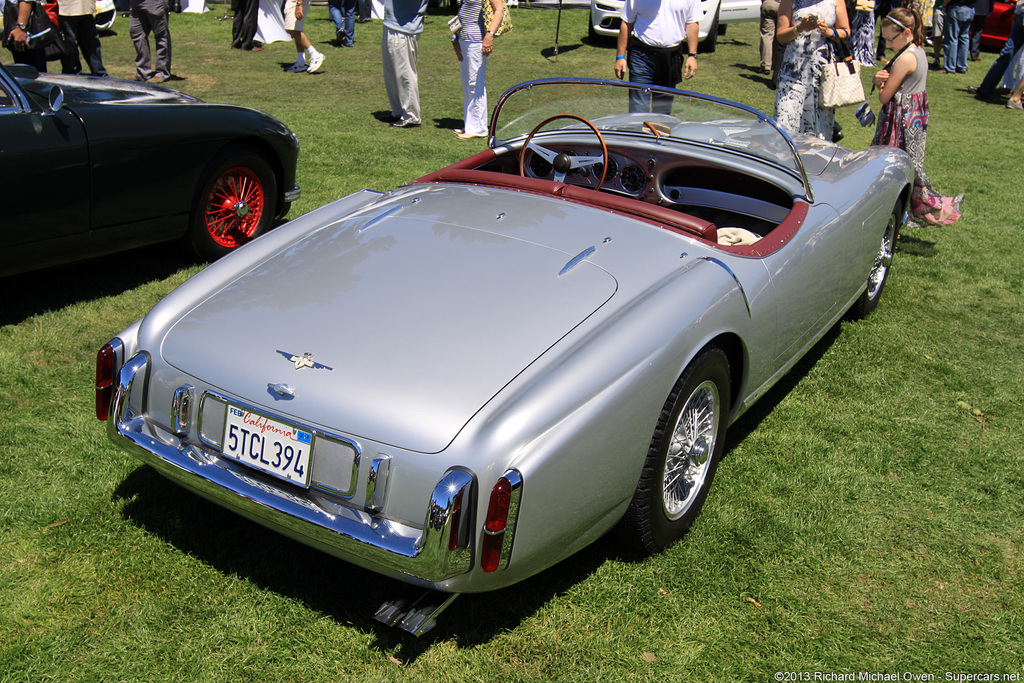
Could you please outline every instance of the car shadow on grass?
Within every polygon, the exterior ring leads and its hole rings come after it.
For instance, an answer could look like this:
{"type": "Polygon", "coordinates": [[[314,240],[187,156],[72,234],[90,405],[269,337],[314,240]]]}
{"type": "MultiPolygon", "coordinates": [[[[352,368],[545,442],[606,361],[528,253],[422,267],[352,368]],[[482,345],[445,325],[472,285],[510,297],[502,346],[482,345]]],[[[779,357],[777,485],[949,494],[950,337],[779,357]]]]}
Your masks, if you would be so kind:
{"type": "Polygon", "coordinates": [[[594,544],[548,570],[512,587],[486,593],[462,595],[439,616],[437,626],[420,639],[372,619],[380,605],[397,598],[414,597],[424,591],[346,562],[292,540],[210,502],[165,479],[150,468],[143,465],[130,473],[111,494],[120,505],[123,518],[224,574],[226,581],[232,576],[242,577],[259,587],[297,601],[339,623],[374,635],[373,646],[405,663],[413,661],[438,640],[453,640],[461,646],[471,646],[489,641],[499,633],[513,629],[555,597],[588,577],[611,556],[600,544],[594,544]]]}
{"type": "Polygon", "coordinates": [[[0,286],[13,294],[6,297],[0,311],[0,326],[16,324],[47,311],[59,310],[73,304],[116,295],[155,280],[164,279],[185,268],[196,264],[196,257],[183,247],[177,248],[166,245],[156,245],[118,254],[97,258],[80,263],[0,278],[0,286]]]}

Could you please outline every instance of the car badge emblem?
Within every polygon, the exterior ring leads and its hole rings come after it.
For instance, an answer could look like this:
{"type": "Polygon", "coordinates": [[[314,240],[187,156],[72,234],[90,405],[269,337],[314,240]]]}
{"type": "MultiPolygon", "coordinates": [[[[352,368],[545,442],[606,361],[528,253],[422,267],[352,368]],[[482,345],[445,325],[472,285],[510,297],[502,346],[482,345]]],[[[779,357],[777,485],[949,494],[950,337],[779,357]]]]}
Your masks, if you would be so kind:
{"type": "Polygon", "coordinates": [[[318,362],[314,361],[314,356],[311,352],[306,352],[301,355],[295,355],[285,351],[277,350],[278,353],[294,364],[295,369],[298,370],[307,367],[315,369],[325,369],[333,372],[333,368],[318,362]]]}

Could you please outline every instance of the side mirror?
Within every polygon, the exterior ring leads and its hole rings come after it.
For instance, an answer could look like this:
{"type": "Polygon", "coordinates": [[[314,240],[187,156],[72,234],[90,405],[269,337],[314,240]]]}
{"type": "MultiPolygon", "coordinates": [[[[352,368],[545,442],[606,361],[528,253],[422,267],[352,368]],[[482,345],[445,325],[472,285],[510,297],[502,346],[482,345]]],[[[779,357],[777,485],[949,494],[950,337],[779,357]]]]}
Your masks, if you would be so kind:
{"type": "Polygon", "coordinates": [[[52,86],[48,94],[49,113],[53,114],[59,111],[63,107],[64,95],[62,89],[58,86],[52,86]]]}

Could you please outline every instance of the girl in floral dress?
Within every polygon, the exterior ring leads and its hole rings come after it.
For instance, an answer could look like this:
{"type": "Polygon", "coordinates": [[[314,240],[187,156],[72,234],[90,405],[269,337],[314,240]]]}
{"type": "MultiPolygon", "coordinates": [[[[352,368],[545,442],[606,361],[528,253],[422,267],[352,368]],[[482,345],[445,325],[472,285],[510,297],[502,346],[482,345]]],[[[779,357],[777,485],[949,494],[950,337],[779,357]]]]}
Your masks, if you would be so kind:
{"type": "Polygon", "coordinates": [[[882,106],[872,144],[898,147],[906,151],[912,158],[917,176],[911,198],[911,213],[916,222],[934,225],[945,225],[957,221],[961,215],[959,209],[963,196],[945,198],[933,189],[923,169],[929,111],[925,88],[928,70],[928,60],[923,48],[924,38],[922,21],[916,10],[901,8],[891,11],[882,23],[881,32],[887,43],[897,54],[886,66],[875,74],[874,79],[882,106]]]}
{"type": "Polygon", "coordinates": [[[834,121],[834,110],[822,106],[821,84],[824,68],[831,55],[830,41],[847,40],[851,34],[844,0],[782,0],[779,7],[776,39],[785,46],[776,92],[775,119],[788,134],[807,133],[826,140],[832,140],[834,121]]]}

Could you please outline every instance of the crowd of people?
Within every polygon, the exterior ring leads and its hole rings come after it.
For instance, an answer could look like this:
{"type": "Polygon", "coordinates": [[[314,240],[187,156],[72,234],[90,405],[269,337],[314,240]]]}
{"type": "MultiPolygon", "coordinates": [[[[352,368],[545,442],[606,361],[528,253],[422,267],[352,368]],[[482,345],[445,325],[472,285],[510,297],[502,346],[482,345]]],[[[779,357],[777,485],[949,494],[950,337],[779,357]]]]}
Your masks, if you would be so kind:
{"type": "MultiPolygon", "coordinates": [[[[967,73],[970,61],[979,61],[981,28],[994,0],[762,0],[759,64],[776,92],[774,117],[789,135],[802,133],[836,141],[843,137],[832,108],[823,105],[822,90],[823,73],[840,46],[846,46],[860,64],[872,66],[891,50],[895,55],[872,76],[881,107],[872,144],[898,146],[912,156],[918,176],[913,199],[914,216],[923,223],[948,224],[959,218],[960,197],[943,197],[930,186],[923,164],[929,114],[926,87],[929,68],[940,74],[967,73]],[[881,24],[878,48],[873,49],[876,16],[881,24]],[[930,40],[934,52],[931,64],[924,49],[930,40]]],[[[672,87],[697,75],[698,23],[701,17],[700,0],[625,0],[613,69],[614,76],[635,82],[672,87]]],[[[462,0],[456,19],[450,20],[451,40],[459,64],[464,96],[464,127],[454,131],[459,139],[479,138],[487,135],[486,67],[507,10],[504,0],[462,0]]],[[[421,125],[417,64],[418,39],[423,30],[428,0],[383,0],[382,61],[384,82],[393,128],[411,128],[421,125]]],[[[129,32],[137,53],[134,79],[157,84],[171,78],[171,42],[168,27],[168,0],[130,0],[129,32]],[[152,58],[148,35],[153,34],[157,57],[152,58]]],[[[67,43],[60,57],[63,73],[82,73],[79,49],[93,76],[107,76],[91,8],[94,0],[52,0],[52,19],[67,43]]],[[[1024,109],[1024,0],[1019,0],[1009,39],[980,84],[967,89],[987,102],[1008,94],[1007,108],[1024,109]]],[[[326,60],[303,33],[311,0],[285,0],[282,26],[295,43],[297,59],[285,72],[316,72],[326,60]]],[[[17,26],[7,30],[14,61],[47,70],[42,49],[30,49],[26,23],[33,2],[50,3],[45,0],[0,0],[17,6],[17,26]]],[[[354,46],[356,15],[368,21],[369,0],[327,0],[338,48],[354,46]]],[[[262,49],[256,42],[258,0],[233,0],[232,48],[253,52],[262,49]]],[[[671,97],[636,94],[629,102],[630,111],[670,112],[671,97]]]]}
{"type": "MultiPolygon", "coordinates": [[[[0,0],[4,4],[15,8],[13,26],[4,26],[5,37],[15,63],[33,66],[41,72],[47,71],[47,61],[59,61],[64,74],[83,74],[79,50],[89,67],[91,75],[104,78],[109,75],[103,64],[100,39],[95,21],[96,0],[0,0]],[[28,33],[31,14],[36,3],[43,7],[54,29],[54,39],[45,46],[33,46],[35,36],[28,33]]],[[[169,9],[167,0],[131,0],[129,12],[129,34],[136,51],[134,80],[159,84],[171,78],[171,41],[169,29],[169,9]],[[157,59],[152,58],[149,40],[150,33],[154,38],[157,59]]]]}

